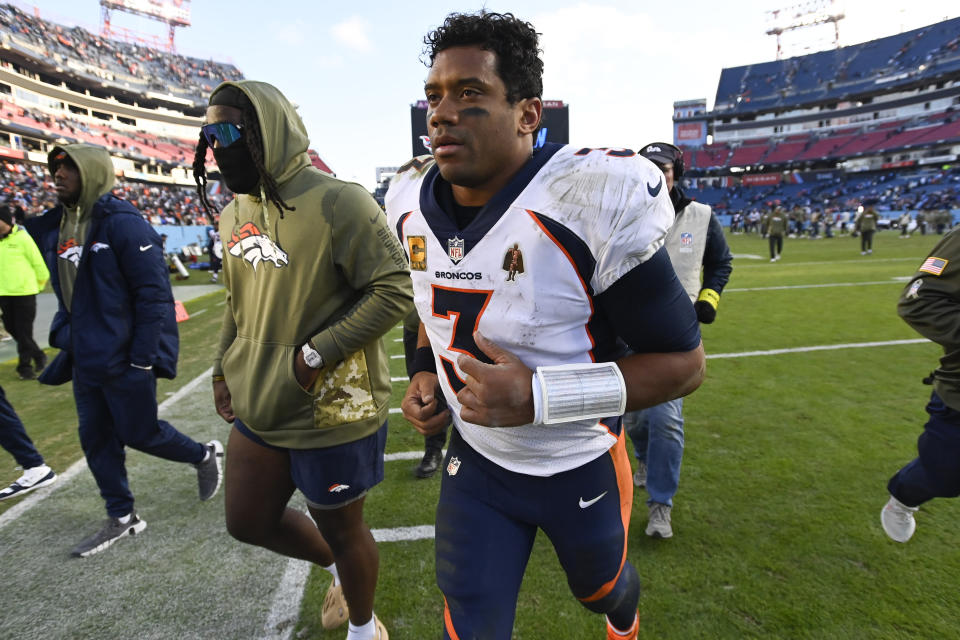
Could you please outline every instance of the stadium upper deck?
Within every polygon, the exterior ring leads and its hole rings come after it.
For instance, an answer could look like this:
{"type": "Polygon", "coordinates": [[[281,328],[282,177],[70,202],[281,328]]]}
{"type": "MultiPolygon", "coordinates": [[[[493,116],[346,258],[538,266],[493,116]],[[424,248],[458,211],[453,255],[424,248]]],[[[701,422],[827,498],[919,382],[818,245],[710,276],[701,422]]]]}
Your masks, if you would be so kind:
{"type": "Polygon", "coordinates": [[[675,116],[677,131],[700,133],[677,143],[685,148],[690,175],[725,175],[788,170],[839,169],[850,171],[878,170],[901,166],[950,163],[960,150],[960,17],[903,33],[857,45],[786,59],[724,69],[719,80],[714,111],[675,116]]]}
{"type": "Polygon", "coordinates": [[[792,58],[724,69],[717,87],[714,115],[739,114],[760,114],[765,112],[819,105],[825,102],[877,96],[938,83],[956,77],[960,70],[960,17],[910,31],[864,43],[792,58]]]}
{"type": "Polygon", "coordinates": [[[16,58],[41,72],[68,83],[77,83],[96,94],[109,92],[119,100],[126,98],[140,102],[154,103],[183,110],[190,115],[200,115],[210,91],[222,81],[243,79],[242,73],[231,64],[199,59],[103,38],[80,27],[66,27],[29,14],[10,4],[0,5],[0,37],[11,58],[16,58]]]}

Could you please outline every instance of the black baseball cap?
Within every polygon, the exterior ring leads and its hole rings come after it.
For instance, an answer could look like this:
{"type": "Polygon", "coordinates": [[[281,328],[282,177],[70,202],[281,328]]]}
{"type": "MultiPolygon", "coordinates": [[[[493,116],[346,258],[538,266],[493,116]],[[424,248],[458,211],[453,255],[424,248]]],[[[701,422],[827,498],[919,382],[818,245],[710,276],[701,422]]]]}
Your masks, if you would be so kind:
{"type": "Polygon", "coordinates": [[[680,157],[680,150],[672,144],[660,142],[655,142],[647,145],[640,150],[639,154],[655,163],[659,165],[673,164],[680,157]]]}

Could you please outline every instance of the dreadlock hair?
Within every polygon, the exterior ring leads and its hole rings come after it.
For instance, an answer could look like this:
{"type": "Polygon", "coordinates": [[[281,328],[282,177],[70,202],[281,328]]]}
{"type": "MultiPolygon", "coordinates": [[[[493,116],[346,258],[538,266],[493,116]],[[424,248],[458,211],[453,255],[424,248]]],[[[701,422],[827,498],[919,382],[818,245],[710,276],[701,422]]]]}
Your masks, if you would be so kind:
{"type": "Polygon", "coordinates": [[[200,202],[206,212],[212,220],[214,213],[219,213],[213,205],[209,202],[206,192],[207,178],[205,170],[205,165],[208,147],[206,138],[201,130],[199,137],[192,166],[193,170],[193,174],[197,187],[197,191],[200,202]]]}
{"type": "MultiPolygon", "coordinates": [[[[286,203],[279,195],[279,186],[273,176],[267,171],[264,161],[264,148],[258,115],[253,105],[248,99],[244,99],[241,106],[243,131],[242,141],[246,146],[257,170],[265,197],[276,206],[282,220],[285,210],[296,211],[295,207],[286,203]]],[[[209,146],[205,137],[201,132],[197,146],[192,167],[197,189],[201,203],[209,215],[214,208],[207,199],[205,186],[207,182],[205,170],[206,153],[209,146]]]]}
{"type": "Polygon", "coordinates": [[[482,11],[475,14],[452,13],[447,16],[441,26],[424,37],[425,48],[424,53],[429,59],[428,67],[432,65],[437,54],[451,47],[475,45],[496,55],[497,72],[506,87],[506,99],[511,105],[523,99],[542,96],[542,84],[543,62],[539,56],[538,40],[539,36],[532,24],[520,20],[511,13],[498,13],[482,11]]]}
{"type": "Polygon", "coordinates": [[[252,103],[248,100],[244,100],[242,110],[242,122],[244,126],[244,134],[243,138],[257,169],[262,187],[267,200],[274,204],[280,212],[281,220],[284,215],[284,210],[295,211],[295,207],[287,204],[279,195],[279,186],[273,176],[267,171],[264,161],[264,147],[258,115],[252,103]]]}

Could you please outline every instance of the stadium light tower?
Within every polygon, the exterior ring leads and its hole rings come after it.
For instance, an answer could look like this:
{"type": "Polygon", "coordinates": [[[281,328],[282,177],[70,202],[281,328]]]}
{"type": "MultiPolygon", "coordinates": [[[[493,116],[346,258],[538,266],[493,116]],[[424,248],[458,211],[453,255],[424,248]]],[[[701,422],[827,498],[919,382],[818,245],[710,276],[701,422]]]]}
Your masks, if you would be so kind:
{"type": "Polygon", "coordinates": [[[115,10],[145,17],[168,25],[168,39],[164,48],[171,52],[175,52],[175,28],[180,27],[190,26],[190,0],[100,0],[101,10],[101,35],[106,38],[118,38],[128,40],[146,41],[146,38],[138,37],[126,29],[119,30],[111,26],[111,12],[115,10]]]}
{"type": "Polygon", "coordinates": [[[839,48],[839,21],[845,17],[845,12],[841,4],[835,0],[808,0],[794,5],[766,12],[767,20],[769,27],[765,34],[776,36],[777,46],[776,60],[780,60],[783,55],[782,36],[786,33],[832,24],[834,33],[832,41],[833,48],[839,48]]]}

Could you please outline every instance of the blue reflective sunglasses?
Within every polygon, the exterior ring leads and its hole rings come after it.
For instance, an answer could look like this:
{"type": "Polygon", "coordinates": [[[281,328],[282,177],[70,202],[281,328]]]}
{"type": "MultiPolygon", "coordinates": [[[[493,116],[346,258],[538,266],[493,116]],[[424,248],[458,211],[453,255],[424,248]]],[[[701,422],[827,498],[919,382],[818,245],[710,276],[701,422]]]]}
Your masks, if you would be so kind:
{"type": "Polygon", "coordinates": [[[236,124],[228,122],[221,122],[202,125],[201,130],[210,148],[215,148],[215,142],[219,142],[220,149],[230,146],[242,138],[243,132],[243,128],[241,124],[236,124]]]}

